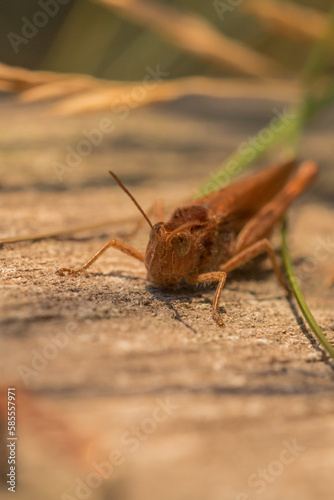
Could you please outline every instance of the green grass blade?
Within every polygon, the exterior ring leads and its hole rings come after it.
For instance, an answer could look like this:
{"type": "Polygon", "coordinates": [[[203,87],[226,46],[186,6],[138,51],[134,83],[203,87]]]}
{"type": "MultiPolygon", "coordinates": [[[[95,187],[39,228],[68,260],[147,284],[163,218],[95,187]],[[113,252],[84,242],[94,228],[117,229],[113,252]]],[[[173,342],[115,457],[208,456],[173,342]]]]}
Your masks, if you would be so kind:
{"type": "Polygon", "coordinates": [[[303,71],[302,80],[306,89],[310,89],[317,81],[317,80],[323,76],[328,68],[331,64],[333,56],[333,51],[334,45],[333,41],[334,31],[334,4],[328,13],[328,23],[323,35],[314,45],[307,60],[303,71]]]}
{"type": "Polygon", "coordinates": [[[334,347],[328,340],[312,314],[307,304],[299,286],[294,272],[287,243],[286,228],[286,222],[284,219],[282,230],[282,254],[284,263],[288,278],[290,282],[292,290],[301,311],[304,317],[317,339],[327,352],[330,357],[334,359],[334,347]]]}
{"type": "Polygon", "coordinates": [[[334,5],[328,14],[328,25],[322,38],[315,44],[307,61],[303,72],[301,100],[298,105],[294,105],[279,116],[274,116],[268,125],[247,141],[243,142],[236,151],[231,154],[223,163],[195,193],[195,198],[199,198],[223,187],[263,156],[280,145],[286,155],[297,154],[300,137],[308,124],[315,116],[334,101],[334,76],[331,71],[331,67],[333,56],[334,22],[334,5]]]}
{"type": "Polygon", "coordinates": [[[299,132],[301,119],[299,115],[300,109],[293,108],[278,115],[274,116],[268,125],[260,130],[257,134],[240,144],[237,150],[230,155],[223,163],[197,191],[194,198],[198,198],[205,196],[218,189],[228,184],[236,177],[252,164],[256,163],[260,158],[273,148],[279,145],[281,150],[283,146],[286,156],[295,156],[296,152],[296,140],[299,132]]]}

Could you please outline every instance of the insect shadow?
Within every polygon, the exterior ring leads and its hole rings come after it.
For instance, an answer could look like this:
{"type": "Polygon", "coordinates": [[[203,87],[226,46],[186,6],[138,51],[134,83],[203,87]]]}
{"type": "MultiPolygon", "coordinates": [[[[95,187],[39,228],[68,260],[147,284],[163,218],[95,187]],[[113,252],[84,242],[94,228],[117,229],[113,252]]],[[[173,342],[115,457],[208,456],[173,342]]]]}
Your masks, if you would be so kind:
{"type": "MultiPolygon", "coordinates": [[[[192,297],[203,297],[203,295],[193,286],[185,284],[174,290],[167,289],[149,284],[144,288],[156,299],[165,304],[173,312],[176,319],[195,334],[198,331],[195,329],[183,319],[180,313],[173,305],[175,302],[182,303],[188,303],[192,301],[189,297],[189,291],[192,290],[192,297]]],[[[114,277],[123,279],[127,281],[142,281],[147,282],[146,278],[131,275],[123,273],[111,271],[107,273],[102,272],[88,273],[92,276],[114,277]]],[[[204,301],[211,304],[209,299],[204,298],[204,301]]],[[[226,312],[224,308],[220,307],[221,312],[226,312]]]]}
{"type": "MultiPolygon", "coordinates": [[[[197,333],[197,330],[187,323],[183,318],[178,310],[174,306],[175,303],[180,304],[184,303],[188,304],[192,304],[194,299],[202,299],[202,303],[207,303],[211,305],[211,300],[203,294],[204,291],[214,289],[215,287],[209,283],[194,286],[182,281],[179,287],[174,289],[166,288],[152,284],[148,284],[145,288],[152,296],[161,302],[166,304],[167,307],[174,312],[176,319],[194,333],[197,333]]],[[[226,314],[226,309],[220,305],[219,309],[220,313],[226,314]]]]}
{"type": "Polygon", "coordinates": [[[109,277],[120,278],[129,281],[145,281],[145,278],[143,277],[138,276],[129,274],[128,271],[124,271],[124,273],[119,271],[112,271],[106,272],[100,271],[102,272],[91,272],[90,271],[89,276],[96,277],[109,277]]]}
{"type": "Polygon", "coordinates": [[[267,256],[259,256],[252,261],[247,263],[240,267],[228,273],[227,274],[228,278],[227,285],[229,280],[233,277],[233,281],[241,282],[246,281],[267,281],[272,275],[272,269],[266,266],[265,260],[267,256]]]}

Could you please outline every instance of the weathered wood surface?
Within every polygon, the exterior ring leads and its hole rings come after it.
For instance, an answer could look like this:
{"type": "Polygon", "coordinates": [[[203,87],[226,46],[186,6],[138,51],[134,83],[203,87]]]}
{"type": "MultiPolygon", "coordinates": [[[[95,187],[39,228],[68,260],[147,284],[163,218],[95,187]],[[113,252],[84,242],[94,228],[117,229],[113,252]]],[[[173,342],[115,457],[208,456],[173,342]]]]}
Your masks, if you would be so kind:
{"type": "MultiPolygon", "coordinates": [[[[286,299],[266,261],[231,273],[221,301],[227,326],[220,330],[211,318],[211,301],[215,288],[182,288],[176,292],[155,289],[146,282],[144,266],[111,249],[85,276],[73,278],[55,276],[56,268],[80,264],[121,228],[115,226],[53,240],[5,245],[1,249],[1,362],[3,383],[27,389],[31,395],[19,397],[19,476],[18,499],[82,498],[136,500],[146,499],[239,500],[262,498],[269,500],[310,500],[333,497],[334,437],[333,365],[324,359],[293,304],[286,299]],[[75,490],[79,480],[93,482],[94,463],[105,461],[118,449],[114,472],[91,491],[75,490]],[[30,404],[52,415],[53,420],[33,413],[30,404]],[[171,409],[156,409],[167,400],[171,409]],[[294,452],[284,450],[297,443],[294,452]]],[[[264,126],[273,115],[273,107],[282,110],[285,103],[256,100],[217,100],[198,97],[132,112],[123,122],[113,113],[64,118],[50,116],[45,106],[22,106],[5,97],[2,101],[0,130],[1,156],[0,237],[44,231],[109,218],[137,215],[130,201],[106,173],[112,167],[146,209],[158,195],[171,207],[188,197],[239,143],[264,126]],[[84,138],[82,130],[91,131],[104,119],[113,119],[115,127],[72,172],[67,172],[59,183],[51,166],[54,161],[63,163],[67,146],[75,147],[84,138]]],[[[329,111],[308,131],[302,147],[303,155],[321,162],[321,174],[314,189],[291,209],[290,242],[296,268],[311,309],[330,340],[334,341],[333,290],[323,284],[334,266],[333,199],[333,111],[329,111]]],[[[144,250],[148,232],[145,227],[132,243],[144,250]]],[[[132,229],[130,222],[120,229],[132,229]]]]}

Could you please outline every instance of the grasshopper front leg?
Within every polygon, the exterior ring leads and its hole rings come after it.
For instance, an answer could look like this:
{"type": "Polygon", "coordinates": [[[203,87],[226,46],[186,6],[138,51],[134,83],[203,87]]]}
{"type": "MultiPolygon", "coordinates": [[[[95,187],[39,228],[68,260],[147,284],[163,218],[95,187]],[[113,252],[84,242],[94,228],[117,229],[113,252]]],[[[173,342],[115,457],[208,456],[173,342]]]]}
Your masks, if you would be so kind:
{"type": "Polygon", "coordinates": [[[76,276],[83,272],[89,267],[108,249],[112,247],[117,249],[128,255],[137,259],[144,262],[145,258],[143,254],[134,248],[121,241],[113,239],[103,245],[98,252],[91,257],[87,262],[80,267],[76,269],[62,268],[56,271],[56,274],[61,275],[66,274],[76,276]]]}
{"type": "Polygon", "coordinates": [[[219,314],[218,310],[219,302],[222,291],[225,284],[227,275],[223,270],[218,272],[211,272],[202,274],[197,277],[196,284],[207,282],[213,282],[218,281],[218,285],[215,294],[212,306],[212,311],[213,317],[217,323],[220,327],[224,326],[223,320],[219,314]]]}

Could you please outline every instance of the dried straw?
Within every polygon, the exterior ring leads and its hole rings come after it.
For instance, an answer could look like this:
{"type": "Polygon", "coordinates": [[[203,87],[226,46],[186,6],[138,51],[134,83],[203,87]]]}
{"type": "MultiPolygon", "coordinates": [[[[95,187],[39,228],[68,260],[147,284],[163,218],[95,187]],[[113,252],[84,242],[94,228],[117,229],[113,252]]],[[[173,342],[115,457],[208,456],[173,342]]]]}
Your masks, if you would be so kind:
{"type": "Polygon", "coordinates": [[[326,16],[315,9],[298,5],[288,1],[266,0],[250,0],[244,3],[240,6],[245,12],[257,18],[269,27],[268,28],[282,36],[301,42],[307,42],[312,43],[321,37],[325,31],[326,27],[326,16]]]}
{"type": "Polygon", "coordinates": [[[232,39],[223,34],[203,18],[186,11],[182,11],[173,6],[147,0],[92,0],[108,7],[123,16],[154,31],[160,36],[164,37],[168,42],[182,50],[223,69],[231,69],[240,74],[261,77],[276,76],[284,72],[280,65],[271,59],[256,52],[237,40],[232,39]]]}

